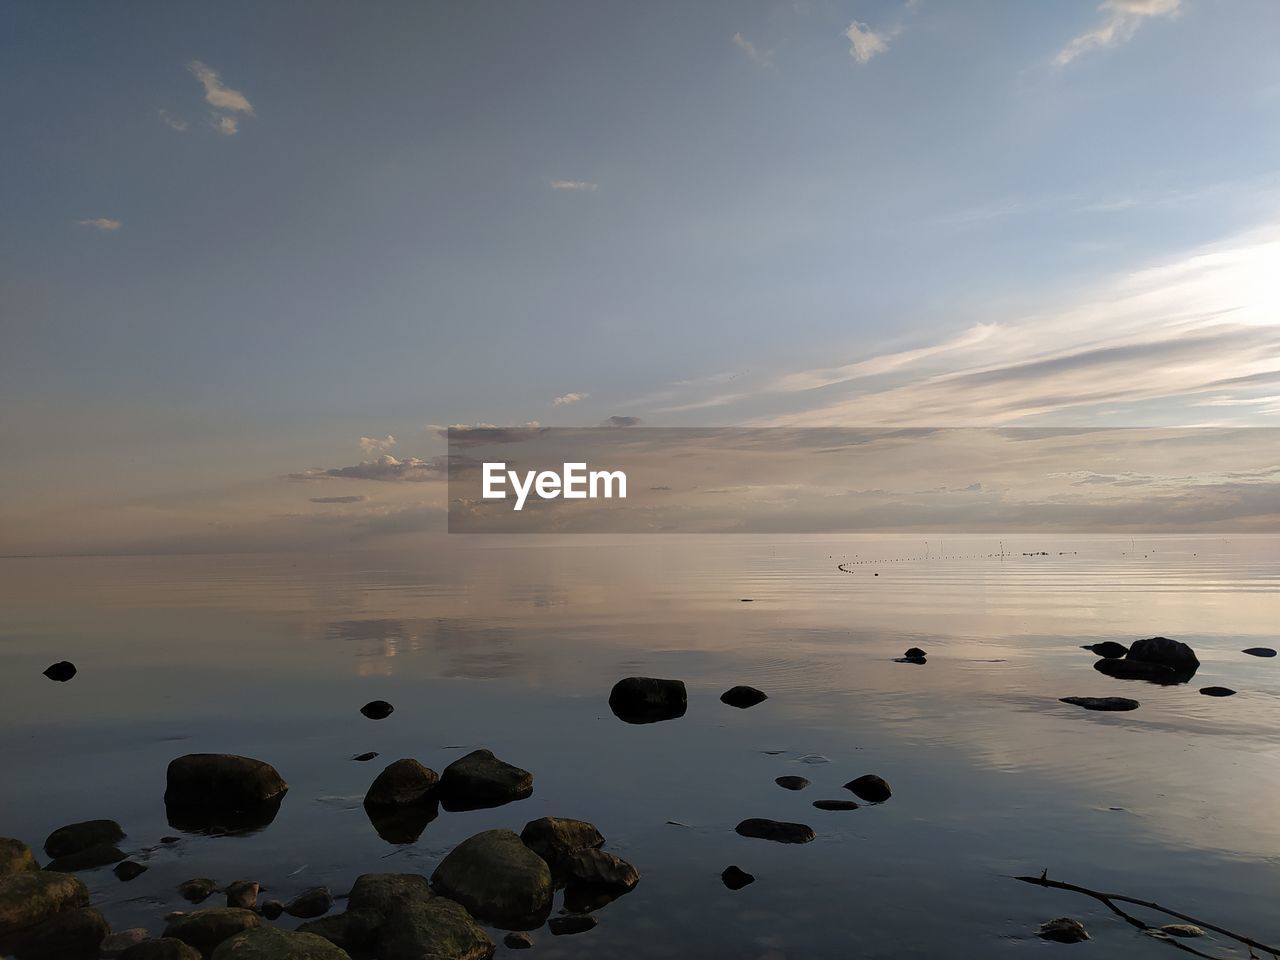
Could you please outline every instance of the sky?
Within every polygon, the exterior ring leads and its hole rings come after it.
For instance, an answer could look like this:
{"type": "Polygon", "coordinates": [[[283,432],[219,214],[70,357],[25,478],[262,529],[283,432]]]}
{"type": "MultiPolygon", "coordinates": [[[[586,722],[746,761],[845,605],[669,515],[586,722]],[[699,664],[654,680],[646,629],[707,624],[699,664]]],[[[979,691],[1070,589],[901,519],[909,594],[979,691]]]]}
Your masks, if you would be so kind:
{"type": "Polygon", "coordinates": [[[1267,426],[1280,419],[1280,13],[1272,0],[1111,0],[1075,3],[774,0],[767,2],[286,3],[0,2],[0,445],[0,554],[286,548],[361,539],[438,523],[443,496],[435,485],[399,482],[446,448],[439,428],[453,424],[595,425],[617,416],[652,426],[1267,426]]]}

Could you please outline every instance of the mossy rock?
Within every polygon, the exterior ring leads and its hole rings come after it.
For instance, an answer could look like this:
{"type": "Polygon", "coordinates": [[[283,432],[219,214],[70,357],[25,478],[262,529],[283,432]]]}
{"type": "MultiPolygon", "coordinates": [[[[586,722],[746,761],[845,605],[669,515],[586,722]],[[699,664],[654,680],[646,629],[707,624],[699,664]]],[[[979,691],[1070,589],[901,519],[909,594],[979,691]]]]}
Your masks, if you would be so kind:
{"type": "Polygon", "coordinates": [[[18,840],[6,837],[0,837],[0,878],[16,874],[39,869],[39,864],[30,848],[25,844],[18,840]]]}
{"type": "Polygon", "coordinates": [[[463,906],[449,899],[438,897],[424,902],[406,903],[394,910],[379,932],[376,956],[381,960],[485,960],[493,955],[496,946],[463,906]]]}
{"type": "Polygon", "coordinates": [[[351,960],[346,951],[320,936],[304,932],[288,931],[265,927],[259,927],[238,934],[222,942],[214,952],[212,960],[351,960]]]}
{"type": "Polygon", "coordinates": [[[204,910],[185,914],[173,920],[164,930],[164,936],[180,940],[199,950],[204,957],[209,958],[220,944],[238,934],[261,925],[261,918],[254,912],[248,909],[227,907],[204,910]]]}
{"type": "Polygon", "coordinates": [[[510,830],[496,829],[477,834],[464,841],[446,856],[432,875],[432,887],[436,892],[459,902],[480,921],[512,929],[533,929],[540,926],[550,912],[553,889],[550,869],[543,859],[523,844],[519,836],[510,830]]]}
{"type": "Polygon", "coordinates": [[[4,937],[35,925],[61,911],[86,907],[89,903],[89,893],[83,882],[74,876],[48,871],[26,871],[0,879],[0,937],[4,937]]]}

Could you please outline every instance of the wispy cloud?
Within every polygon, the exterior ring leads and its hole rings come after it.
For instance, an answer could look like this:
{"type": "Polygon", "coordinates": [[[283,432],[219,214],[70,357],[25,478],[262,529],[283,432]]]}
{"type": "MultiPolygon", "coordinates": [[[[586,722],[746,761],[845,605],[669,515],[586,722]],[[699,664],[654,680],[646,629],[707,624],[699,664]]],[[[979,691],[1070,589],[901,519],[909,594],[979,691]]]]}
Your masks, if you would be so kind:
{"type": "Polygon", "coordinates": [[[552,406],[564,406],[573,404],[587,398],[590,394],[583,392],[571,392],[560,396],[555,397],[552,401],[552,406]]]}
{"type": "Polygon", "coordinates": [[[215,115],[211,120],[211,124],[216,131],[224,135],[231,136],[239,133],[239,121],[235,116],[229,115],[215,115]]]}
{"type": "Polygon", "coordinates": [[[333,468],[315,468],[285,475],[287,479],[302,482],[341,479],[392,482],[421,482],[443,479],[447,473],[446,457],[437,457],[427,460],[411,457],[400,459],[385,453],[376,459],[362,462],[352,466],[333,468]]]}
{"type": "Polygon", "coordinates": [[[1103,17],[1094,27],[1072,39],[1055,57],[1055,62],[1063,67],[1090,50],[1116,46],[1131,39],[1144,23],[1154,18],[1176,15],[1180,11],[1181,0],[1107,0],[1097,8],[1103,17]]]}
{"type": "Polygon", "coordinates": [[[368,498],[358,495],[349,495],[347,496],[313,497],[308,499],[311,503],[320,504],[350,504],[363,502],[368,498]]]}
{"type": "Polygon", "coordinates": [[[392,435],[388,434],[385,438],[377,438],[362,436],[359,440],[359,444],[361,448],[366,454],[379,453],[384,452],[394,447],[397,442],[396,438],[392,435]]]}
{"type": "Polygon", "coordinates": [[[580,180],[556,179],[558,180],[551,180],[549,184],[552,190],[565,191],[595,192],[598,188],[598,184],[592,181],[580,180]]]}
{"type": "Polygon", "coordinates": [[[870,28],[868,24],[852,21],[844,34],[850,42],[850,55],[860,64],[867,64],[872,58],[889,50],[889,41],[892,37],[892,33],[880,33],[870,28]]]}
{"type": "Polygon", "coordinates": [[[76,221],[78,225],[87,227],[104,232],[112,232],[122,228],[122,221],[117,219],[105,218],[95,218],[93,219],[81,219],[76,221]]]}
{"type": "Polygon", "coordinates": [[[187,67],[204,88],[206,102],[216,109],[233,113],[244,113],[253,116],[254,110],[250,102],[242,92],[224,85],[218,72],[199,60],[192,60],[187,67]]]}
{"type": "Polygon", "coordinates": [[[732,43],[740,50],[756,65],[764,67],[773,67],[773,51],[769,50],[761,51],[754,42],[744,37],[740,31],[732,36],[732,43]]]}
{"type": "Polygon", "coordinates": [[[165,125],[178,132],[185,132],[189,126],[187,121],[171,114],[167,110],[161,109],[157,112],[160,119],[165,125]]]}

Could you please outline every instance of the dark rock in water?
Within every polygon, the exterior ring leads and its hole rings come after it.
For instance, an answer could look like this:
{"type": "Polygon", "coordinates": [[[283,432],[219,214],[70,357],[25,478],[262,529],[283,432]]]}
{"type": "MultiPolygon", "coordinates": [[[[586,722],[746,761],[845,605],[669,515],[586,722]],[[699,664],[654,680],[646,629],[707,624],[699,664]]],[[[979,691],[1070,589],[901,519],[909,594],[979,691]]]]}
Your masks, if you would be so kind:
{"type": "Polygon", "coordinates": [[[416,842],[429,824],[437,818],[440,809],[437,802],[433,797],[426,802],[404,807],[376,806],[365,805],[364,809],[375,831],[382,840],[394,845],[402,845],[416,842]]]}
{"type": "Polygon", "coordinates": [[[234,908],[251,909],[255,907],[260,890],[260,885],[257,881],[245,880],[241,880],[230,883],[226,890],[227,907],[234,908]]]}
{"type": "Polygon", "coordinates": [[[1201,688],[1199,692],[1203,695],[1213,697],[1229,697],[1235,695],[1236,691],[1230,688],[1219,686],[1209,686],[1201,688]]]}
{"type": "Polygon", "coordinates": [[[14,874],[41,869],[39,864],[29,847],[20,841],[12,838],[0,837],[0,879],[14,874]]]}
{"type": "Polygon", "coordinates": [[[148,932],[145,928],[137,927],[109,934],[100,944],[99,951],[100,956],[109,960],[120,957],[125,951],[149,938],[148,932]]]}
{"type": "Polygon", "coordinates": [[[193,904],[201,903],[215,891],[217,886],[214,880],[206,878],[197,878],[186,881],[179,885],[178,890],[182,897],[193,904]]]}
{"type": "Polygon", "coordinates": [[[75,665],[68,661],[59,661],[49,666],[43,671],[43,675],[56,682],[66,682],[73,678],[77,672],[75,665]]]}
{"type": "Polygon", "coordinates": [[[495,829],[476,834],[455,847],[436,868],[431,877],[431,885],[434,891],[463,905],[478,921],[513,929],[534,929],[542,924],[550,912],[553,889],[550,869],[544,860],[522,843],[518,835],[509,830],[495,829]]]}
{"type": "Polygon", "coordinates": [[[352,760],[360,762],[367,762],[379,756],[379,752],[373,751],[356,755],[352,757],[352,760]]]}
{"type": "Polygon", "coordinates": [[[765,693],[753,687],[744,685],[737,685],[724,692],[719,699],[724,703],[742,709],[749,708],[769,698],[765,693]]]}
{"type": "Polygon", "coordinates": [[[877,775],[868,774],[859,777],[845,784],[845,788],[852,792],[861,799],[870,803],[879,803],[888,800],[892,794],[889,784],[883,779],[877,775]]]}
{"type": "Polygon", "coordinates": [[[137,878],[148,870],[147,866],[131,860],[124,860],[116,865],[113,871],[117,878],[124,882],[127,882],[137,878]]]}
{"type": "Polygon", "coordinates": [[[511,932],[504,935],[503,944],[509,949],[516,950],[533,948],[533,938],[526,932],[511,932]]]}
{"type": "Polygon", "coordinates": [[[39,923],[62,911],[86,907],[89,903],[88,889],[82,881],[71,875],[46,870],[29,870],[0,878],[0,938],[6,937],[39,923]]]}
{"type": "Polygon", "coordinates": [[[345,950],[314,934],[263,927],[258,927],[238,934],[222,943],[214,952],[211,960],[351,960],[345,950]]]}
{"type": "Polygon", "coordinates": [[[1124,645],[1114,641],[1104,641],[1088,645],[1084,645],[1083,649],[1089,650],[1099,657],[1110,659],[1116,659],[1125,657],[1129,653],[1129,648],[1124,645]]]}
{"type": "Polygon", "coordinates": [[[257,927],[262,923],[259,917],[253,910],[234,908],[215,908],[182,915],[168,924],[163,933],[163,937],[178,939],[198,950],[204,957],[209,958],[222,942],[246,930],[257,927]]]}
{"type": "Polygon", "coordinates": [[[1271,648],[1261,647],[1252,647],[1243,650],[1242,652],[1251,656],[1263,658],[1271,658],[1277,656],[1277,651],[1271,648]]]}
{"type": "Polygon", "coordinates": [[[617,682],[612,689],[609,699],[610,708],[617,717],[627,723],[642,724],[674,719],[684,716],[687,709],[687,693],[683,681],[642,677],[629,677],[617,682]]]}
{"type": "Polygon", "coordinates": [[[925,651],[918,647],[911,647],[903,655],[905,659],[912,660],[924,660],[927,655],[925,651]]]}
{"type": "Polygon", "coordinates": [[[1073,918],[1063,917],[1043,923],[1037,931],[1037,935],[1043,939],[1061,943],[1076,943],[1091,939],[1083,923],[1073,918]]]}
{"type": "Polygon", "coordinates": [[[734,891],[741,889],[755,881],[755,877],[751,874],[744,871],[735,865],[730,865],[721,874],[722,881],[725,887],[734,891]]]}
{"type": "Polygon", "coordinates": [[[1124,679],[1146,680],[1159,683],[1171,684],[1179,682],[1178,673],[1166,665],[1150,663],[1128,659],[1108,659],[1104,658],[1093,662],[1094,669],[1108,676],[1124,679]]]}
{"type": "Polygon", "coordinates": [[[1127,698],[1117,697],[1060,697],[1060,702],[1079,706],[1087,710],[1100,711],[1129,711],[1138,709],[1140,705],[1139,701],[1127,698]]]}
{"type": "Polygon", "coordinates": [[[918,665],[923,665],[927,663],[927,658],[924,656],[902,656],[904,657],[894,658],[894,662],[903,663],[910,663],[918,665]]]}
{"type": "Polygon", "coordinates": [[[18,960],[96,960],[102,942],[110,932],[110,926],[101,913],[94,909],[80,908],[57,913],[22,934],[13,954],[18,960]]]}
{"type": "Polygon", "coordinates": [[[284,904],[277,900],[269,900],[263,902],[259,908],[259,912],[267,919],[273,921],[279,918],[284,912],[284,904]]]}
{"type": "Polygon", "coordinates": [[[386,807],[404,807],[434,802],[434,793],[439,781],[438,775],[415,759],[402,759],[389,764],[372,783],[364,799],[365,806],[386,807]]]}
{"type": "Polygon", "coordinates": [[[1136,641],[1130,647],[1125,659],[1142,662],[1163,664],[1179,672],[1194,671],[1201,665],[1191,647],[1182,642],[1163,637],[1155,637],[1136,641]]]}
{"type": "Polygon", "coordinates": [[[367,913],[383,918],[400,905],[425,902],[433,896],[428,879],[420,874],[399,874],[381,873],[360,875],[353,885],[348,897],[348,913],[367,913]]]}
{"type": "Polygon", "coordinates": [[[793,791],[798,791],[803,789],[809,785],[810,781],[803,777],[790,775],[776,778],[775,783],[785,789],[793,791]]]}
{"type": "Polygon", "coordinates": [[[635,867],[615,855],[596,848],[585,848],[572,853],[562,864],[563,874],[570,883],[594,887],[605,887],[624,892],[632,889],[640,880],[639,874],[635,867]]]}
{"type": "Polygon", "coordinates": [[[391,715],[394,711],[394,707],[388,702],[384,700],[374,700],[364,705],[360,710],[361,714],[369,719],[376,720],[384,719],[391,715]]]}
{"type": "Polygon", "coordinates": [[[438,789],[442,804],[447,811],[459,811],[494,807],[529,797],[533,792],[533,777],[531,773],[500,760],[490,750],[482,749],[465,755],[447,766],[440,779],[438,789]]]}
{"type": "Polygon", "coordinates": [[[46,865],[46,869],[58,872],[74,872],[91,870],[123,861],[127,855],[117,847],[111,844],[101,844],[64,856],[55,858],[46,865]]]}
{"type": "Polygon", "coordinates": [[[593,929],[599,923],[595,916],[570,915],[553,917],[547,923],[549,932],[555,936],[561,936],[579,934],[593,929]]]}
{"type": "Polygon", "coordinates": [[[492,956],[496,947],[463,906],[445,897],[436,897],[424,902],[404,904],[392,912],[378,932],[375,954],[380,960],[481,960],[492,956]]]}
{"type": "Polygon", "coordinates": [[[289,786],[272,766],[260,760],[226,754],[190,754],[176,759],[168,765],[165,801],[168,823],[176,829],[193,832],[231,833],[252,831],[269,825],[275,817],[289,786]]]}
{"type": "Polygon", "coordinates": [[[815,839],[816,835],[812,829],[806,825],[763,818],[750,818],[740,822],[734,830],[741,836],[793,844],[806,843],[815,839]]]}
{"type": "Polygon", "coordinates": [[[44,849],[47,855],[54,858],[72,855],[96,846],[113,844],[125,838],[125,834],[119,824],[112,820],[101,819],[70,824],[53,831],[44,842],[44,849]]]}
{"type": "Polygon", "coordinates": [[[124,951],[118,960],[203,960],[199,950],[175,938],[159,938],[146,940],[124,951]]]}
{"type": "Polygon", "coordinates": [[[571,856],[579,851],[598,848],[604,845],[605,839],[596,826],[588,822],[566,818],[544,817],[527,823],[520,835],[522,842],[544,860],[552,870],[553,878],[563,881],[564,867],[571,856]]]}
{"type": "Polygon", "coordinates": [[[333,905],[333,898],[327,887],[319,886],[305,890],[285,905],[284,911],[291,916],[302,919],[312,919],[321,916],[329,911],[333,905]]]}
{"type": "Polygon", "coordinates": [[[858,809],[858,805],[855,801],[841,800],[816,800],[811,805],[818,809],[828,811],[845,811],[858,809]]]}

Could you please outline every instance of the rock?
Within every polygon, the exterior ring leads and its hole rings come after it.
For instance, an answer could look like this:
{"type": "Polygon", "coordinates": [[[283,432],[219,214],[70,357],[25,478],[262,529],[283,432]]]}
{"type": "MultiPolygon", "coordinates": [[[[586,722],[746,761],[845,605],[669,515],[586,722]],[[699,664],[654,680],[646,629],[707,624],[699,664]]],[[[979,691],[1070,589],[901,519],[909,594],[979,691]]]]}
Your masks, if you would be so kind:
{"type": "Polygon", "coordinates": [[[66,682],[73,678],[77,672],[75,665],[68,661],[59,661],[46,668],[43,673],[47,678],[56,682],[66,682]]]}
{"type": "Polygon", "coordinates": [[[815,800],[812,804],[815,808],[826,811],[846,811],[858,809],[859,805],[855,802],[846,800],[815,800]]]}
{"type": "Polygon", "coordinates": [[[722,881],[725,887],[733,891],[739,890],[755,881],[755,877],[734,865],[730,865],[721,874],[722,881]]]}
{"type": "Polygon", "coordinates": [[[38,870],[40,866],[29,847],[14,838],[0,837],[0,878],[23,872],[38,870]]]}
{"type": "Polygon", "coordinates": [[[483,960],[493,955],[495,945],[462,905],[444,897],[436,897],[427,901],[403,904],[393,911],[378,933],[376,956],[381,960],[483,960]]]}
{"type": "Polygon", "coordinates": [[[584,915],[555,916],[547,922],[549,932],[555,936],[573,935],[591,930],[598,924],[597,917],[584,915]]]}
{"type": "Polygon", "coordinates": [[[349,953],[315,934],[259,927],[238,934],[222,942],[213,953],[212,960],[350,960],[349,953]]]}
{"type": "Polygon", "coordinates": [[[533,777],[531,773],[500,760],[488,749],[480,749],[459,758],[445,768],[439,783],[439,793],[445,810],[458,811],[493,807],[529,797],[533,792],[533,777]]]}
{"type": "Polygon", "coordinates": [[[1164,665],[1126,659],[1100,659],[1094,662],[1094,669],[1114,678],[1144,680],[1169,684],[1178,682],[1178,674],[1170,667],[1164,665]]]}
{"type": "Polygon", "coordinates": [[[58,912],[23,934],[14,952],[16,960],[97,960],[100,945],[110,932],[109,924],[100,912],[85,907],[58,912]]]}
{"type": "Polygon", "coordinates": [[[439,804],[433,796],[428,802],[404,807],[365,805],[364,810],[372,826],[381,839],[393,845],[411,844],[417,841],[429,823],[436,819],[439,813],[439,804]]]}
{"type": "Polygon", "coordinates": [[[62,911],[88,907],[89,895],[85,884],[74,876],[45,870],[41,871],[27,871],[0,878],[0,937],[4,937],[35,925],[62,911]]]}
{"type": "Polygon", "coordinates": [[[543,817],[526,824],[520,835],[521,841],[545,861],[552,871],[553,877],[561,877],[563,865],[571,855],[581,850],[598,848],[604,845],[605,839],[598,829],[589,822],[567,818],[543,817]]]}
{"type": "Polygon", "coordinates": [[[562,864],[565,877],[569,883],[598,887],[606,887],[618,891],[630,891],[641,879],[635,867],[613,854],[594,848],[587,848],[571,854],[562,864]]]}
{"type": "Polygon", "coordinates": [[[868,774],[859,777],[845,784],[845,788],[852,792],[861,799],[870,803],[879,803],[888,800],[892,794],[889,784],[878,775],[868,774]]]}
{"type": "Polygon", "coordinates": [[[910,660],[924,660],[927,655],[925,651],[918,647],[913,647],[904,652],[904,658],[910,660]]]}
{"type": "Polygon", "coordinates": [[[399,905],[424,902],[432,897],[430,883],[425,876],[417,874],[363,874],[357,878],[348,896],[348,912],[367,912],[383,918],[399,905]]]}
{"type": "Polygon", "coordinates": [[[303,923],[297,927],[298,931],[318,936],[354,955],[367,955],[375,944],[378,932],[384,919],[369,913],[349,911],[341,914],[332,915],[303,923]]]}
{"type": "Polygon", "coordinates": [[[164,797],[169,824],[177,829],[195,832],[247,832],[267,826],[272,822],[288,789],[288,785],[271,765],[260,760],[227,754],[191,754],[176,759],[168,765],[166,793],[164,797]]]}
{"type": "Polygon", "coordinates": [[[1084,646],[1083,649],[1089,650],[1099,657],[1110,659],[1116,659],[1125,657],[1129,653],[1129,648],[1124,645],[1114,641],[1105,641],[1084,646]]]}
{"type": "Polygon", "coordinates": [[[1060,702],[1079,706],[1087,710],[1100,711],[1129,711],[1138,709],[1140,705],[1139,701],[1121,697],[1060,697],[1060,702]]]}
{"type": "Polygon", "coordinates": [[[612,689],[609,699],[610,709],[620,719],[631,724],[642,724],[674,719],[684,716],[687,709],[687,693],[683,681],[640,677],[629,677],[617,682],[612,689]]]}
{"type": "Polygon", "coordinates": [[[230,883],[226,889],[226,899],[227,907],[245,909],[251,909],[255,908],[261,885],[256,881],[240,880],[230,883]]]}
{"type": "Polygon", "coordinates": [[[360,710],[361,714],[369,719],[376,720],[384,719],[391,715],[394,711],[394,707],[388,702],[384,700],[374,700],[364,705],[360,710]]]}
{"type": "Polygon", "coordinates": [[[1191,647],[1182,642],[1163,637],[1155,637],[1136,641],[1130,647],[1125,659],[1141,662],[1161,664],[1179,672],[1194,671],[1201,665],[1191,647]]]}
{"type": "Polygon", "coordinates": [[[179,940],[172,938],[159,938],[146,940],[124,951],[120,956],[120,960],[201,960],[201,953],[195,948],[179,940]]]}
{"type": "Polygon", "coordinates": [[[775,783],[785,789],[793,791],[799,791],[810,785],[810,781],[803,777],[797,776],[781,776],[775,779],[775,783]]]}
{"type": "Polygon", "coordinates": [[[553,886],[550,870],[545,861],[521,842],[519,836],[510,830],[496,829],[476,834],[455,847],[438,866],[430,878],[433,890],[462,904],[477,920],[513,929],[532,929],[540,926],[550,912],[553,886]]]}
{"type": "Polygon", "coordinates": [[[1277,651],[1271,648],[1261,647],[1252,647],[1243,650],[1242,652],[1251,656],[1263,658],[1271,658],[1277,656],[1277,651]]]}
{"type": "Polygon", "coordinates": [[[244,931],[257,927],[262,923],[259,917],[253,910],[227,907],[210,909],[184,914],[168,924],[163,933],[163,937],[178,939],[197,949],[206,958],[210,958],[219,944],[244,931]]]}
{"type": "Polygon", "coordinates": [[[379,756],[379,752],[373,751],[352,756],[352,760],[360,762],[367,762],[379,756]]]}
{"type": "Polygon", "coordinates": [[[102,819],[70,824],[59,828],[49,835],[44,844],[45,853],[51,858],[66,857],[97,846],[114,844],[125,838],[125,834],[119,824],[112,820],[102,819]]]}
{"type": "Polygon", "coordinates": [[[308,888],[284,906],[284,911],[291,916],[302,919],[311,919],[322,916],[333,907],[333,898],[326,886],[308,888]]]}
{"type": "Polygon", "coordinates": [[[507,948],[513,950],[528,949],[533,947],[533,940],[529,933],[525,932],[514,931],[508,933],[504,936],[503,943],[507,948]]]}
{"type": "Polygon", "coordinates": [[[1209,686],[1201,688],[1199,692],[1203,695],[1213,697],[1228,697],[1233,696],[1237,693],[1233,689],[1220,686],[1209,686]]]}
{"type": "Polygon", "coordinates": [[[751,686],[739,685],[731,688],[723,693],[720,698],[722,702],[728,705],[742,709],[749,708],[769,698],[765,693],[751,686]]]}
{"type": "Polygon", "coordinates": [[[216,881],[206,878],[199,878],[186,881],[179,885],[178,890],[183,898],[192,903],[197,904],[208,898],[216,889],[216,881]]]}
{"type": "Polygon", "coordinates": [[[1061,917],[1041,924],[1037,932],[1038,936],[1043,939],[1061,943],[1076,943],[1091,939],[1083,923],[1073,918],[1061,917]]]}
{"type": "Polygon", "coordinates": [[[52,859],[45,868],[57,872],[75,872],[94,869],[125,860],[127,855],[114,845],[104,844],[52,859]]]}
{"type": "Polygon", "coordinates": [[[284,912],[284,904],[277,900],[266,900],[260,905],[259,910],[262,916],[269,920],[273,921],[279,918],[284,912]]]}
{"type": "Polygon", "coordinates": [[[140,927],[135,927],[109,934],[101,943],[99,949],[99,956],[112,960],[118,957],[130,948],[148,939],[149,935],[147,929],[140,927]]]}
{"type": "Polygon", "coordinates": [[[414,759],[401,759],[389,764],[374,780],[365,796],[364,802],[366,806],[383,807],[401,807],[432,803],[439,778],[435,772],[414,759]]]}
{"type": "Polygon", "coordinates": [[[1190,924],[1179,924],[1176,923],[1164,925],[1158,928],[1162,932],[1171,936],[1183,938],[1191,938],[1200,937],[1205,935],[1205,931],[1198,926],[1190,924]]]}
{"type": "Polygon", "coordinates": [[[734,830],[741,836],[793,844],[806,843],[814,840],[816,836],[812,828],[802,824],[761,818],[750,818],[740,822],[734,830]]]}
{"type": "Polygon", "coordinates": [[[125,860],[118,863],[113,870],[114,875],[123,882],[128,882],[136,878],[144,873],[148,870],[147,866],[131,860],[125,860]]]}

